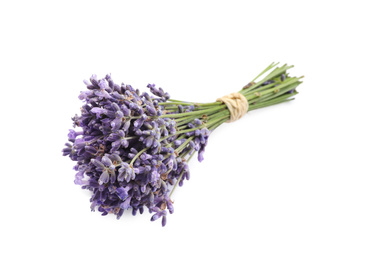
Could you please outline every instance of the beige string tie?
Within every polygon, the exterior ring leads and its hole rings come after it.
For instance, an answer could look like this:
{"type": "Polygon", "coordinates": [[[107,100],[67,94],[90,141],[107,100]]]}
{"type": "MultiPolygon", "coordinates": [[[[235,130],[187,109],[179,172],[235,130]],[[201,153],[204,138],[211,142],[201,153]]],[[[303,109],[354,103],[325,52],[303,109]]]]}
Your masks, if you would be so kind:
{"type": "Polygon", "coordinates": [[[247,100],[242,94],[238,93],[231,93],[233,94],[226,95],[218,99],[215,101],[225,103],[230,113],[230,119],[226,122],[228,123],[233,122],[239,119],[245,115],[247,113],[249,105],[247,100]]]}

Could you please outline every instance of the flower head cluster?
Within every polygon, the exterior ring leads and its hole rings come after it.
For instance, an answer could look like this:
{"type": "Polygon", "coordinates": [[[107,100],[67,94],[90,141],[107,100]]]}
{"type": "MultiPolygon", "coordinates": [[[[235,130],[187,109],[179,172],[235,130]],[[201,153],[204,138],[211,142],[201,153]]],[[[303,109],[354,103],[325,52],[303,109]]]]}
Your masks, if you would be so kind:
{"type": "MultiPolygon", "coordinates": [[[[75,176],[75,183],[92,192],[91,200],[91,209],[100,211],[102,215],[113,214],[120,218],[125,210],[131,209],[134,216],[138,211],[142,214],[146,208],[153,214],[152,221],[162,218],[162,225],[165,226],[167,212],[173,213],[174,209],[170,198],[177,185],[182,186],[184,181],[190,178],[188,162],[196,151],[198,155],[198,160],[202,161],[210,133],[220,125],[230,119],[230,112],[226,104],[221,102],[205,103],[195,103],[170,99],[169,94],[152,84],[147,86],[152,94],[136,90],[129,85],[115,84],[110,76],[100,79],[93,75],[89,81],[84,81],[88,90],[81,92],[79,98],[85,102],[81,109],[81,115],[73,117],[74,126],[78,130],[69,130],[68,141],[62,155],[69,156],[72,160],[77,162],[74,168],[77,172],[75,176]]],[[[256,79],[268,71],[273,70],[265,77],[256,83],[252,81],[237,93],[243,94],[248,104],[248,111],[277,104],[291,100],[293,96],[297,94],[296,87],[302,83],[298,77],[289,77],[287,72],[292,66],[284,65],[276,68],[276,64],[270,64],[256,79]]]]}
{"type": "Polygon", "coordinates": [[[169,110],[163,105],[169,98],[169,94],[151,84],[147,86],[152,94],[142,93],[128,85],[114,83],[110,75],[100,80],[94,74],[89,81],[84,81],[88,90],[81,92],[79,98],[85,102],[81,109],[81,116],[73,116],[74,127],[80,127],[80,131],[70,130],[68,135],[69,141],[62,153],[78,163],[74,168],[77,172],[75,178],[75,183],[92,192],[91,201],[91,209],[100,211],[104,215],[111,213],[120,218],[125,210],[131,209],[134,216],[138,211],[142,214],[146,207],[153,214],[152,221],[162,217],[162,225],[166,225],[166,216],[168,210],[172,214],[174,210],[169,194],[171,186],[178,183],[181,187],[184,179],[189,179],[189,169],[185,156],[189,156],[195,151],[201,151],[199,157],[200,161],[210,132],[199,119],[190,119],[183,125],[179,124],[180,128],[193,129],[181,133],[174,118],[169,116],[175,114],[186,113],[194,109],[193,105],[185,106],[179,105],[169,110]]]}

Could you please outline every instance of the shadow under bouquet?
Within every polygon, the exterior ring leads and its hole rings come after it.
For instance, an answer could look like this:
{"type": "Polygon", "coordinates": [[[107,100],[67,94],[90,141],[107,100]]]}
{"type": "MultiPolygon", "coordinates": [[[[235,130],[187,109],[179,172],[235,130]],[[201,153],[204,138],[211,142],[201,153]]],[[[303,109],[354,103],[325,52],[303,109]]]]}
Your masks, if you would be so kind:
{"type": "Polygon", "coordinates": [[[114,83],[110,74],[99,80],[94,74],[89,81],[84,81],[88,90],[81,92],[78,98],[85,102],[81,109],[81,115],[76,115],[72,118],[74,129],[69,130],[66,146],[63,150],[63,155],[76,162],[75,184],[91,191],[91,209],[100,211],[102,215],[115,214],[119,220],[126,209],[131,209],[134,216],[138,211],[142,214],[146,208],[152,214],[151,221],[162,218],[162,226],[165,226],[167,212],[173,213],[174,209],[171,197],[177,185],[182,186],[185,180],[189,180],[190,174],[188,163],[196,152],[201,163],[211,133],[223,123],[236,121],[249,111],[289,101],[297,94],[296,88],[302,83],[298,77],[289,77],[287,70],[294,66],[279,66],[273,63],[239,91],[218,99],[211,103],[198,103],[171,99],[168,93],[152,84],[147,85],[151,93],[141,92],[129,85],[114,83]]]}

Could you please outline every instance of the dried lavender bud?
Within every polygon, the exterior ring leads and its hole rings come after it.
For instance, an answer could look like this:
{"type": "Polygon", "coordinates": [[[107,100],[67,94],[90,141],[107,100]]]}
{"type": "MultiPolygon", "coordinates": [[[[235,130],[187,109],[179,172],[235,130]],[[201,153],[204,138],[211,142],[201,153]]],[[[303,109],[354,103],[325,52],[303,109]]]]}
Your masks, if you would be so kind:
{"type": "Polygon", "coordinates": [[[281,78],[280,76],[281,81],[284,81],[286,79],[286,75],[285,74],[281,74],[281,78]]]}
{"type": "Polygon", "coordinates": [[[273,80],[269,80],[267,81],[266,81],[262,84],[263,86],[268,85],[276,82],[273,80]]]}
{"type": "Polygon", "coordinates": [[[166,217],[167,216],[163,216],[162,219],[162,226],[165,226],[166,224],[166,220],[167,222],[166,217]]]}

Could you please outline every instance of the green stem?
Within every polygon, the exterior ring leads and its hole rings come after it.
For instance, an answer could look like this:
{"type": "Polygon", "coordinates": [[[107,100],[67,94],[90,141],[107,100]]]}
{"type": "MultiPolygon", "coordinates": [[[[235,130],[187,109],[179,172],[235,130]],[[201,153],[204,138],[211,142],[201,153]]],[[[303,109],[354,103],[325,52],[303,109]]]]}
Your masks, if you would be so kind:
{"type": "Polygon", "coordinates": [[[263,71],[255,78],[250,82],[254,82],[261,76],[265,73],[273,68],[279,64],[280,63],[273,63],[275,62],[272,63],[263,71]]]}
{"type": "Polygon", "coordinates": [[[227,105],[221,105],[219,106],[203,110],[197,111],[188,112],[176,114],[169,114],[161,115],[160,118],[164,118],[169,117],[173,118],[182,117],[193,115],[201,115],[216,111],[221,109],[225,107],[227,105]]]}
{"type": "Polygon", "coordinates": [[[182,144],[177,148],[174,150],[178,153],[179,153],[183,150],[184,150],[187,145],[195,136],[192,136],[189,138],[182,144]]]}
{"type": "Polygon", "coordinates": [[[194,105],[194,103],[186,102],[182,102],[174,101],[170,99],[168,102],[160,102],[159,105],[169,106],[170,105],[194,105]]]}
{"type": "Polygon", "coordinates": [[[249,111],[260,108],[262,108],[273,105],[281,103],[292,100],[294,99],[287,99],[289,98],[297,94],[298,94],[298,92],[294,92],[294,93],[282,95],[282,96],[275,99],[264,102],[257,104],[252,105],[249,107],[249,111]]]}
{"type": "Polygon", "coordinates": [[[133,166],[133,164],[138,157],[144,152],[150,148],[145,147],[147,148],[142,149],[141,151],[137,153],[130,163],[130,166],[133,166]]]}

